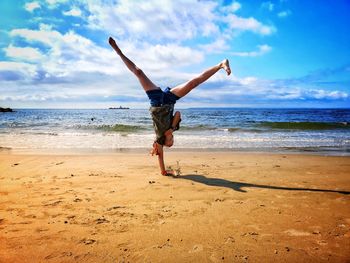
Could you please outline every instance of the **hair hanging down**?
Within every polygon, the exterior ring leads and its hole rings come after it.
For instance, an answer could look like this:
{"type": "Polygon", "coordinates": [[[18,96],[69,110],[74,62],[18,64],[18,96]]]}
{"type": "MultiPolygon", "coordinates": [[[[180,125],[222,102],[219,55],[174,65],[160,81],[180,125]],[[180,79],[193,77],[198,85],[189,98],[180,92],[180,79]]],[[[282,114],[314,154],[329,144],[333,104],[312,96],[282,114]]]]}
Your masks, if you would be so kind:
{"type": "Polygon", "coordinates": [[[166,139],[165,135],[163,135],[154,142],[156,142],[161,145],[165,145],[165,141],[166,139]]]}

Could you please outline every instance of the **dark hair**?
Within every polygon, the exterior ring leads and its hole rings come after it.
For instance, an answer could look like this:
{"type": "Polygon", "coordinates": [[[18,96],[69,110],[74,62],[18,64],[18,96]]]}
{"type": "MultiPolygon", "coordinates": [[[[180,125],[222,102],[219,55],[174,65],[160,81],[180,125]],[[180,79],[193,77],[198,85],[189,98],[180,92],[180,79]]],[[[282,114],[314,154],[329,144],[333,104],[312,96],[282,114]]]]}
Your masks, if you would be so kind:
{"type": "Polygon", "coordinates": [[[161,145],[165,145],[165,139],[166,139],[165,135],[162,135],[162,136],[156,139],[156,142],[161,145]]]}

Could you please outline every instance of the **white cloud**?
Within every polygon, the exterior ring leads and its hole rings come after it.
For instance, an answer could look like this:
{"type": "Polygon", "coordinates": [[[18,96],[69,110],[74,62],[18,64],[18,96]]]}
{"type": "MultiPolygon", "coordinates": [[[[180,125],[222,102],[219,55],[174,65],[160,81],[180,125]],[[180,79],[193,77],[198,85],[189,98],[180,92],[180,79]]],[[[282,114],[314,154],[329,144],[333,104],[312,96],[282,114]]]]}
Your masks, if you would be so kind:
{"type": "Polygon", "coordinates": [[[348,98],[349,95],[347,93],[339,91],[328,91],[321,89],[310,89],[312,90],[307,90],[304,92],[304,96],[306,97],[318,99],[332,99],[330,100],[339,99],[344,99],[348,98]]]}
{"type": "Polygon", "coordinates": [[[31,64],[19,62],[1,61],[0,62],[0,70],[18,71],[29,71],[34,72],[35,68],[35,66],[31,64]]]}
{"type": "Polygon", "coordinates": [[[135,50],[131,53],[132,57],[138,57],[146,67],[152,70],[157,70],[170,68],[174,66],[178,68],[179,67],[200,63],[204,60],[204,56],[201,52],[188,47],[181,46],[176,44],[156,45],[152,46],[147,44],[141,48],[143,49],[135,50]],[[144,50],[148,50],[145,53],[144,50]]]}
{"type": "Polygon", "coordinates": [[[243,85],[246,86],[251,85],[257,83],[258,79],[256,77],[250,76],[249,77],[245,77],[241,79],[238,79],[238,82],[243,85]]]}
{"type": "Polygon", "coordinates": [[[35,77],[37,73],[36,72],[37,67],[35,65],[23,62],[16,62],[4,61],[0,61],[0,72],[14,72],[15,74],[19,74],[23,76],[35,77]]]}
{"type": "Polygon", "coordinates": [[[278,17],[283,18],[288,16],[291,15],[292,12],[289,10],[284,10],[286,11],[282,11],[277,14],[278,17]]]}
{"type": "Polygon", "coordinates": [[[215,54],[216,53],[221,53],[230,49],[230,46],[227,44],[226,39],[222,38],[219,38],[214,41],[214,42],[207,44],[203,44],[199,46],[204,50],[209,53],[215,54]]]}
{"type": "MultiPolygon", "coordinates": [[[[98,46],[88,39],[79,35],[72,31],[62,34],[45,25],[41,25],[39,30],[19,29],[12,30],[10,33],[11,36],[21,37],[30,43],[40,43],[44,44],[49,48],[46,54],[46,59],[37,64],[38,68],[44,70],[48,75],[58,77],[64,77],[73,76],[78,72],[92,72],[106,74],[114,74],[118,71],[115,67],[110,67],[109,60],[113,53],[112,51],[98,46]]],[[[17,51],[22,49],[22,52],[16,54],[16,59],[25,59],[27,60],[31,58],[34,62],[40,55],[37,53],[33,53],[34,48],[18,48],[17,51]],[[30,50],[33,57],[28,56],[30,50]]],[[[15,55],[13,51],[11,56],[15,55]]]]}
{"type": "Polygon", "coordinates": [[[100,1],[93,1],[87,2],[86,8],[90,14],[88,20],[91,27],[105,30],[119,36],[133,36],[134,38],[163,39],[184,40],[193,38],[199,34],[208,35],[219,32],[219,29],[215,22],[216,17],[215,10],[217,3],[209,1],[181,0],[177,1],[166,0],[162,1],[155,0],[145,1],[134,1],[122,0],[114,3],[104,4],[100,1]]]}
{"type": "Polygon", "coordinates": [[[302,96],[302,90],[299,88],[277,88],[273,89],[269,89],[269,92],[266,93],[266,98],[269,99],[288,100],[300,99],[304,99],[302,96]]]}
{"type": "Polygon", "coordinates": [[[229,78],[224,78],[218,79],[211,83],[214,88],[215,86],[215,97],[213,97],[213,89],[202,89],[200,88],[195,90],[196,94],[195,93],[196,98],[210,99],[212,102],[228,101],[232,100],[232,102],[241,100],[243,98],[254,98],[263,101],[275,100],[286,101],[301,101],[320,100],[318,101],[326,100],[330,101],[343,100],[350,98],[350,95],[346,92],[335,90],[327,90],[307,87],[301,88],[297,86],[285,84],[281,86],[276,80],[269,80],[259,79],[253,76],[241,78],[234,75],[229,78]]]}
{"type": "Polygon", "coordinates": [[[275,32],[276,30],[273,26],[269,26],[265,25],[258,21],[254,18],[253,17],[247,18],[238,17],[238,16],[234,14],[231,14],[226,17],[222,19],[228,23],[229,28],[232,29],[236,29],[242,31],[250,31],[263,35],[269,35],[275,32]]]}
{"type": "Polygon", "coordinates": [[[336,100],[345,99],[349,98],[349,94],[345,92],[339,91],[337,90],[329,91],[322,89],[313,89],[315,88],[307,89],[302,89],[298,87],[289,87],[287,88],[277,88],[269,90],[269,94],[265,96],[269,99],[290,100],[336,100]]]}
{"type": "Polygon", "coordinates": [[[235,12],[241,8],[241,4],[237,2],[232,2],[231,4],[223,7],[220,9],[224,12],[235,12]]]}
{"type": "Polygon", "coordinates": [[[6,48],[4,48],[5,53],[7,57],[9,57],[17,59],[31,61],[35,61],[42,60],[44,57],[40,50],[36,48],[26,47],[16,47],[12,45],[10,45],[6,48]]]}
{"type": "Polygon", "coordinates": [[[215,87],[215,93],[213,93],[213,89],[208,89],[198,88],[191,92],[195,93],[190,97],[198,101],[205,100],[221,105],[225,103],[231,104],[237,102],[245,105],[245,102],[249,102],[251,99],[269,103],[270,100],[283,102],[294,101],[303,101],[307,102],[312,101],[323,101],[325,100],[330,101],[345,100],[350,97],[348,93],[336,90],[327,91],[322,89],[313,89],[294,87],[272,87],[275,81],[273,80],[264,80],[251,76],[240,79],[234,76],[230,78],[226,78],[226,80],[216,81],[211,83],[211,87],[215,87]]]}
{"type": "Polygon", "coordinates": [[[70,10],[62,13],[64,14],[62,15],[69,16],[76,16],[78,17],[82,15],[82,11],[78,8],[75,7],[70,10]]]}
{"type": "Polygon", "coordinates": [[[68,0],[46,0],[47,7],[51,9],[57,8],[60,4],[68,2],[68,0]]]}
{"type": "Polygon", "coordinates": [[[261,7],[266,9],[270,11],[273,11],[274,9],[274,4],[272,2],[268,1],[267,2],[263,2],[261,5],[261,7]]]}
{"type": "MultiPolygon", "coordinates": [[[[10,35],[14,37],[23,37],[29,44],[41,43],[47,45],[47,53],[42,55],[46,58],[38,61],[41,54],[34,53],[35,48],[19,48],[16,50],[12,47],[8,49],[9,55],[14,56],[19,60],[26,60],[36,64],[35,70],[38,72],[40,79],[36,76],[28,75],[27,81],[34,81],[41,85],[48,82],[57,83],[62,83],[63,86],[72,85],[79,86],[88,82],[93,90],[99,89],[99,85],[104,86],[104,91],[109,95],[117,93],[110,91],[119,86],[130,87],[135,87],[129,90],[135,96],[135,90],[140,91],[139,85],[136,78],[130,73],[122,62],[111,48],[100,47],[89,39],[79,35],[73,31],[68,32],[63,34],[47,26],[42,24],[39,30],[17,29],[11,31],[10,35]],[[32,80],[29,76],[33,76],[32,80]]],[[[185,66],[198,64],[204,60],[203,52],[177,44],[151,45],[146,42],[130,42],[123,40],[117,41],[120,46],[127,56],[134,60],[137,65],[150,74],[151,79],[158,83],[164,83],[165,80],[174,83],[181,82],[190,75],[175,71],[181,67],[185,66]]],[[[83,95],[84,89],[76,88],[81,90],[83,95]]]]}
{"type": "Polygon", "coordinates": [[[212,1],[182,0],[177,1],[165,0],[161,2],[157,0],[143,1],[135,1],[121,0],[117,2],[103,2],[95,0],[87,2],[85,8],[89,12],[88,21],[90,27],[104,30],[121,37],[130,37],[138,39],[161,40],[165,39],[179,41],[191,39],[200,36],[213,37],[217,37],[223,33],[228,33],[233,34],[237,31],[250,31],[258,34],[267,35],[272,34],[275,30],[274,26],[265,25],[254,18],[246,18],[240,17],[232,13],[241,8],[241,6],[238,2],[234,2],[228,6],[220,7],[217,1],[212,1]],[[226,31],[227,27],[230,31],[226,31]]]}
{"type": "Polygon", "coordinates": [[[270,46],[265,44],[266,45],[258,45],[258,51],[242,52],[231,52],[230,54],[235,56],[248,57],[252,57],[261,56],[271,51],[273,49],[270,46]]]}
{"type": "Polygon", "coordinates": [[[35,1],[33,2],[26,3],[24,7],[27,11],[32,12],[36,9],[37,9],[41,8],[40,4],[38,4],[40,3],[35,1]]]}
{"type": "Polygon", "coordinates": [[[41,42],[49,46],[53,45],[58,38],[60,37],[60,33],[56,31],[50,31],[51,27],[47,25],[43,24],[40,24],[40,30],[32,30],[24,28],[20,29],[15,29],[10,32],[10,36],[14,37],[16,36],[20,36],[24,38],[28,41],[36,41],[41,42]]]}

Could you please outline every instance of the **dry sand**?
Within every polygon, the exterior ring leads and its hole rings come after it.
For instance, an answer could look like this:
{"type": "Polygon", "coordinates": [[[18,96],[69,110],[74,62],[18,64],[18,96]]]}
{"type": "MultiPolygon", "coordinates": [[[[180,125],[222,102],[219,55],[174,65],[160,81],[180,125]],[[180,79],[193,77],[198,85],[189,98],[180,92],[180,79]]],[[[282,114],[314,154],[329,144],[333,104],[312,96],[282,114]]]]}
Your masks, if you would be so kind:
{"type": "Polygon", "coordinates": [[[22,154],[3,151],[0,156],[0,262],[274,262],[350,262],[350,158],[287,154],[222,153],[208,152],[167,152],[166,162],[177,169],[177,160],[182,174],[177,178],[160,176],[158,172],[157,159],[144,153],[79,154],[22,154]]]}

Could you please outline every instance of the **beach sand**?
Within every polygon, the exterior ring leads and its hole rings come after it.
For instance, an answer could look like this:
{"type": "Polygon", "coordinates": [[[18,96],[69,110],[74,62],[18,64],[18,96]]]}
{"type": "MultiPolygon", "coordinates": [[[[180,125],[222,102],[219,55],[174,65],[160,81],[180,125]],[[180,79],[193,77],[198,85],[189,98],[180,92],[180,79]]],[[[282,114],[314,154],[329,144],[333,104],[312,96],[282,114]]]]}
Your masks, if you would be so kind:
{"type": "Polygon", "coordinates": [[[350,157],[336,157],[311,155],[223,152],[166,152],[166,164],[182,171],[178,178],[159,176],[156,157],[151,157],[145,152],[88,154],[84,153],[71,154],[21,153],[2,151],[0,157],[0,262],[274,262],[350,262],[350,157]]]}

